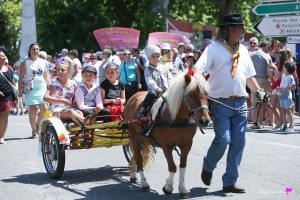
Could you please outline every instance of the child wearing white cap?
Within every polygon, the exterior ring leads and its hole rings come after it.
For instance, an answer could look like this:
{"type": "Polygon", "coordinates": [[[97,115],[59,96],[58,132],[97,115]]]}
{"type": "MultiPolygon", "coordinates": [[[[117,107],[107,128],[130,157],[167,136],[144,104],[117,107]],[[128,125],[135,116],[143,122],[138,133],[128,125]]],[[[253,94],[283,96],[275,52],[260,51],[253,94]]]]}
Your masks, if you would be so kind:
{"type": "Polygon", "coordinates": [[[162,54],[161,58],[160,63],[166,66],[169,70],[170,71],[174,70],[173,69],[173,53],[172,53],[170,44],[166,43],[163,43],[161,49],[161,56],[162,54]]]}
{"type": "Polygon", "coordinates": [[[165,65],[160,64],[161,52],[160,48],[156,45],[149,45],[145,47],[144,51],[149,61],[149,66],[146,68],[144,73],[147,86],[148,86],[148,93],[144,100],[143,105],[144,110],[140,113],[140,118],[146,115],[152,106],[153,105],[153,101],[158,98],[160,93],[161,94],[166,91],[170,84],[171,79],[173,79],[173,77],[169,70],[164,66],[165,65]]]}

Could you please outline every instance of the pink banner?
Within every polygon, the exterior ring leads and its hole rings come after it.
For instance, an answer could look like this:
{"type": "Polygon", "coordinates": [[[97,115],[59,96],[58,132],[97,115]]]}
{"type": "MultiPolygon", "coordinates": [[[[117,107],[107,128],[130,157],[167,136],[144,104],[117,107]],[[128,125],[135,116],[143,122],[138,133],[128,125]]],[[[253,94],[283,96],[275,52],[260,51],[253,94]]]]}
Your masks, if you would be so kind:
{"type": "Polygon", "coordinates": [[[150,33],[148,37],[148,45],[153,45],[157,44],[161,46],[164,43],[169,43],[172,49],[173,48],[177,48],[178,44],[184,42],[182,43],[186,44],[190,43],[190,40],[187,38],[181,35],[176,34],[172,33],[164,32],[153,32],[155,33],[150,33]]]}
{"type": "Polygon", "coordinates": [[[102,50],[106,48],[110,48],[116,50],[121,50],[130,49],[138,46],[139,40],[140,31],[134,29],[117,27],[113,27],[111,28],[105,28],[96,30],[93,32],[96,39],[98,43],[102,50]]]}

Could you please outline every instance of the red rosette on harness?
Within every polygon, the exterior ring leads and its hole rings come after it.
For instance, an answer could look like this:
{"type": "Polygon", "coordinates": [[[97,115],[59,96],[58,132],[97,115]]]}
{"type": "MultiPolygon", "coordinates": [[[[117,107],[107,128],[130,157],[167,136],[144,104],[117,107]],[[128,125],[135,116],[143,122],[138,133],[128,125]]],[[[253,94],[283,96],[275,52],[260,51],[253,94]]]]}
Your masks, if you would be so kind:
{"type": "Polygon", "coordinates": [[[188,70],[188,71],[184,76],[186,82],[189,83],[191,80],[191,75],[192,77],[195,73],[195,71],[191,69],[188,70]]]}

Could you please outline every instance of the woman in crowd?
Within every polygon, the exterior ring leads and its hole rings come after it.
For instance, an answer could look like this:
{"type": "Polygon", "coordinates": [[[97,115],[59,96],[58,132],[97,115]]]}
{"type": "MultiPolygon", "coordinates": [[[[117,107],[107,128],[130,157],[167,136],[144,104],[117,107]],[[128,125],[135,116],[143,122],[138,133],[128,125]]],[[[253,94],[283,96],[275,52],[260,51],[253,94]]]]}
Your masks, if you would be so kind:
{"type": "Polygon", "coordinates": [[[38,43],[33,43],[29,45],[28,58],[24,60],[21,64],[20,69],[20,75],[18,85],[19,93],[18,97],[22,97],[22,88],[31,88],[27,91],[23,90],[24,94],[25,106],[29,106],[29,119],[32,130],[32,138],[36,138],[38,134],[38,128],[40,123],[47,108],[46,102],[44,102],[43,98],[50,83],[50,80],[47,73],[47,69],[44,61],[38,57],[39,47],[38,43]],[[37,113],[37,106],[39,106],[40,111],[41,112],[37,113]],[[38,113],[38,119],[35,118],[38,113]]]}
{"type": "Polygon", "coordinates": [[[7,129],[8,123],[8,117],[10,113],[10,111],[13,111],[14,106],[14,102],[16,99],[9,81],[14,84],[13,77],[14,72],[12,68],[7,65],[5,65],[6,56],[3,51],[0,50],[0,72],[1,70],[0,77],[0,144],[3,144],[7,142],[4,140],[4,136],[7,129]],[[8,81],[5,80],[7,79],[8,81]]]}
{"type": "Polygon", "coordinates": [[[283,47],[282,43],[278,40],[274,40],[272,43],[271,48],[272,48],[272,52],[271,57],[273,62],[275,63],[276,61],[276,53],[281,49],[283,49],[283,47]]]}
{"type": "Polygon", "coordinates": [[[140,71],[134,58],[133,58],[130,50],[125,50],[124,53],[124,59],[121,63],[120,68],[120,81],[125,85],[125,89],[126,101],[138,91],[138,89],[141,89],[140,78],[140,71]]]}

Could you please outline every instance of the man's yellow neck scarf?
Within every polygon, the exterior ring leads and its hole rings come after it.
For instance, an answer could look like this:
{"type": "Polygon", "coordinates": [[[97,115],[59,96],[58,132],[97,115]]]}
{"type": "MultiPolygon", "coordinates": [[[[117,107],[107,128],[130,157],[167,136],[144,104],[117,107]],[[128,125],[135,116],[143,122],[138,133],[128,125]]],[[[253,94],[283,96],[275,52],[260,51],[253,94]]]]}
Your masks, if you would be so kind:
{"type": "Polygon", "coordinates": [[[221,43],[229,52],[233,54],[233,55],[231,59],[231,61],[233,61],[232,69],[231,70],[231,75],[233,79],[235,75],[237,70],[238,64],[238,58],[240,57],[239,50],[239,43],[236,44],[234,49],[228,45],[225,41],[221,41],[221,43]]]}

